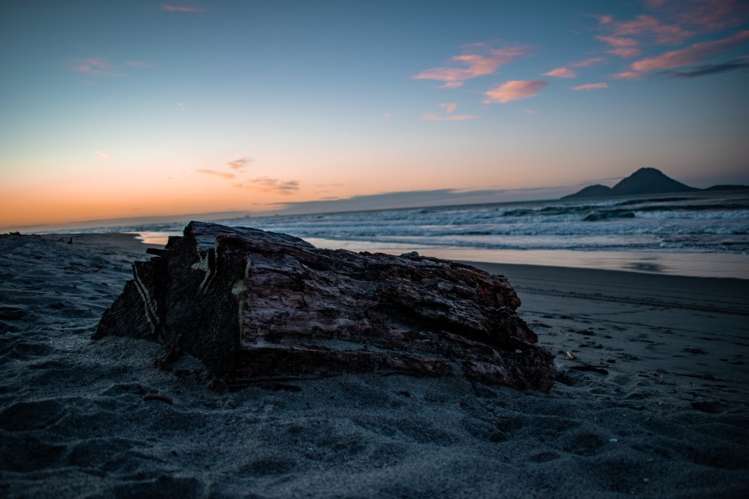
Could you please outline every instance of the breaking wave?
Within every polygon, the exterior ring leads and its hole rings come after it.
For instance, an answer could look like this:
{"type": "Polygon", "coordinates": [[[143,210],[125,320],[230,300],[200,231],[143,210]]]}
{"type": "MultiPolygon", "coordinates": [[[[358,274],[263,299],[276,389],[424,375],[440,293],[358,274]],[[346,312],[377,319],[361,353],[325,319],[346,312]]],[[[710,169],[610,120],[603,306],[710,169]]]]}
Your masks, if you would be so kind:
{"type": "MultiPolygon", "coordinates": [[[[600,201],[568,202],[561,201],[423,208],[321,214],[260,216],[243,217],[218,221],[229,225],[248,226],[290,234],[304,238],[491,249],[642,250],[695,251],[749,253],[749,196],[696,196],[633,198],[600,201]]],[[[117,231],[178,233],[182,224],[160,223],[111,228],[117,231]]]]}

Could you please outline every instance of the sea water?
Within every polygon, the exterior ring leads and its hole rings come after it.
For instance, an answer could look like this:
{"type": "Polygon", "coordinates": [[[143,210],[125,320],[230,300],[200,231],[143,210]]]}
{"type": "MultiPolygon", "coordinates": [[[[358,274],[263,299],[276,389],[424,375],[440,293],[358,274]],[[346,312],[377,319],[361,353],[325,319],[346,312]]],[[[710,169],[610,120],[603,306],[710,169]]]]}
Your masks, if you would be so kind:
{"type": "MultiPolygon", "coordinates": [[[[595,268],[700,276],[749,278],[749,192],[737,193],[687,194],[570,201],[563,200],[314,214],[285,214],[241,217],[215,221],[232,226],[246,226],[291,234],[307,240],[320,247],[392,253],[415,251],[425,255],[455,259],[505,263],[595,268]]],[[[87,231],[110,230],[136,232],[146,243],[164,243],[167,236],[180,233],[182,222],[165,224],[140,224],[127,227],[93,227],[87,231]]]]}

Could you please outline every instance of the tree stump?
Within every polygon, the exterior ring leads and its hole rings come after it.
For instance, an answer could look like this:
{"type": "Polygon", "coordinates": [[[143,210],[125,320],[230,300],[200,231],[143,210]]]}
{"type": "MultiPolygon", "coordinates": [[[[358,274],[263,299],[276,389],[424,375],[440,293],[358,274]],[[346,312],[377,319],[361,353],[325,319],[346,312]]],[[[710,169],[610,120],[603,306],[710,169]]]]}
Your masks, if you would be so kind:
{"type": "Polygon", "coordinates": [[[133,279],[127,282],[122,293],[104,313],[94,338],[111,335],[143,338],[161,342],[172,352],[186,351],[202,361],[212,373],[236,387],[267,379],[370,372],[432,376],[463,375],[472,380],[521,389],[549,390],[554,374],[552,355],[537,345],[537,337],[515,311],[521,302],[506,279],[463,264],[423,257],[413,253],[396,256],[374,253],[319,249],[302,240],[285,234],[190,221],[181,237],[171,237],[164,250],[149,250],[153,258],[133,264],[133,279]]]}

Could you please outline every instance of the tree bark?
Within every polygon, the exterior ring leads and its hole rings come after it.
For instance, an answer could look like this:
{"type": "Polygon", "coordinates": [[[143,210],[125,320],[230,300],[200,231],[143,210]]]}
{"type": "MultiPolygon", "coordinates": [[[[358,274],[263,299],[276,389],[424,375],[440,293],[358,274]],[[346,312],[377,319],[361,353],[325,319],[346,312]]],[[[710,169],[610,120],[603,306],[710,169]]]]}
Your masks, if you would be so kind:
{"type": "Polygon", "coordinates": [[[471,266],[410,254],[400,256],[319,249],[295,236],[191,221],[181,237],[170,238],[165,250],[155,250],[150,261],[134,263],[132,279],[101,319],[95,337],[117,335],[151,339],[162,343],[170,350],[185,351],[202,360],[209,370],[237,387],[262,378],[372,372],[433,376],[460,375],[482,382],[522,389],[548,390],[552,386],[554,371],[551,354],[536,345],[537,337],[515,311],[521,302],[505,277],[492,275],[471,266]]]}

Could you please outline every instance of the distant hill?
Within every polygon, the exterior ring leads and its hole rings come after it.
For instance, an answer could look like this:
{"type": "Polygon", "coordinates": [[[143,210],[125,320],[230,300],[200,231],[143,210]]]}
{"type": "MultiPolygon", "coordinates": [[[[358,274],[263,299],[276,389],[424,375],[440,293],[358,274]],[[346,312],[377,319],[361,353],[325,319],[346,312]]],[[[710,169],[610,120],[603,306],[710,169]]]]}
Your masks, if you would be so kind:
{"type": "MultiPolygon", "coordinates": [[[[610,188],[599,184],[588,186],[573,194],[564,197],[561,199],[603,198],[607,197],[673,193],[696,192],[702,190],[687,185],[672,179],[656,168],[644,167],[639,169],[610,188]]],[[[733,185],[717,185],[701,191],[721,191],[749,189],[749,186],[733,185]]]]}
{"type": "Polygon", "coordinates": [[[715,185],[703,190],[708,191],[730,191],[749,190],[749,186],[745,185],[715,185]]]}
{"type": "Polygon", "coordinates": [[[612,195],[612,189],[607,186],[599,184],[595,184],[586,187],[574,194],[565,197],[562,199],[577,197],[581,198],[590,197],[604,197],[612,195]]]}

